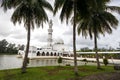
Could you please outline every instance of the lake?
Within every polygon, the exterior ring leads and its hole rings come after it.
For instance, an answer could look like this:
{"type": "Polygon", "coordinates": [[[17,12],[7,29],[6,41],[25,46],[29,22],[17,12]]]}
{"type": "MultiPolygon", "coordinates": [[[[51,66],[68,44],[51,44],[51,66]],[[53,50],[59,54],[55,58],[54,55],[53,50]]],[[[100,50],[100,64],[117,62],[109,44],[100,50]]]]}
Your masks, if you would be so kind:
{"type": "MultiPolygon", "coordinates": [[[[7,69],[20,68],[21,68],[23,60],[22,58],[17,58],[17,55],[0,55],[0,70],[7,69]]],[[[43,66],[52,66],[59,65],[57,63],[57,59],[37,59],[33,60],[30,60],[28,66],[28,67],[32,67],[43,66]]]]}
{"type": "MultiPolygon", "coordinates": [[[[17,58],[17,55],[0,55],[0,70],[6,69],[21,68],[23,60],[22,58],[17,58]]],[[[28,67],[32,67],[47,66],[56,66],[60,64],[57,63],[57,59],[33,59],[35,60],[30,60],[28,66],[28,67]]],[[[63,60],[62,64],[60,65],[64,65],[69,64],[73,66],[73,60],[63,60]]],[[[78,60],[78,65],[83,65],[86,63],[79,61],[78,60]]],[[[96,65],[95,63],[87,63],[89,64],[96,65]]]]}

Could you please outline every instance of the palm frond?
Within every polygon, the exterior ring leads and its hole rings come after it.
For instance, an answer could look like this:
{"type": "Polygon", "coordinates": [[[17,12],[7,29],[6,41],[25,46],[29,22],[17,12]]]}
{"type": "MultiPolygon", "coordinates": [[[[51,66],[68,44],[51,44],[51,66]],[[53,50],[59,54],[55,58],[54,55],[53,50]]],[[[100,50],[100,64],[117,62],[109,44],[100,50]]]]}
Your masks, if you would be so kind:
{"type": "Polygon", "coordinates": [[[1,7],[3,7],[4,11],[7,11],[9,9],[14,8],[22,2],[22,0],[2,0],[1,4],[2,2],[1,7]]]}
{"type": "Polygon", "coordinates": [[[63,6],[60,16],[61,21],[63,21],[64,18],[66,18],[66,22],[68,23],[68,19],[69,19],[72,13],[73,9],[73,1],[69,0],[66,0],[63,6]]]}
{"type": "Polygon", "coordinates": [[[41,0],[41,4],[44,8],[45,6],[45,9],[47,9],[51,11],[53,11],[53,9],[50,3],[45,0],[41,0]]]}
{"type": "Polygon", "coordinates": [[[116,6],[106,6],[106,9],[112,11],[116,12],[120,14],[120,7],[116,6]]]}
{"type": "Polygon", "coordinates": [[[61,8],[63,8],[61,7],[65,4],[63,3],[67,0],[55,0],[54,5],[54,15],[55,15],[57,11],[61,8]]]}
{"type": "Polygon", "coordinates": [[[18,22],[20,25],[23,20],[24,24],[24,25],[27,30],[27,28],[30,21],[30,25],[31,29],[35,29],[34,28],[36,24],[36,27],[40,27],[40,24],[43,28],[43,24],[48,21],[48,17],[45,10],[46,8],[52,11],[53,10],[51,5],[47,2],[43,0],[39,0],[39,1],[34,3],[34,4],[31,2],[25,0],[25,2],[23,2],[15,8],[15,10],[11,18],[11,21],[15,24],[18,22]]]}

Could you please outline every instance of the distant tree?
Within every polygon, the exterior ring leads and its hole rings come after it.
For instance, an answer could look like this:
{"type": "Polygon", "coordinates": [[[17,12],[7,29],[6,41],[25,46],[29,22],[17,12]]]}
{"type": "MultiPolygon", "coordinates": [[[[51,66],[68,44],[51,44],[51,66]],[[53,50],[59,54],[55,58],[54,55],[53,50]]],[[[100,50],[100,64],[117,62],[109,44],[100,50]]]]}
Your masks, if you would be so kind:
{"type": "Polygon", "coordinates": [[[17,49],[16,45],[11,43],[9,43],[7,49],[8,50],[5,52],[9,53],[13,53],[11,54],[16,53],[17,53],[18,50],[17,49]]]}
{"type": "Polygon", "coordinates": [[[6,50],[8,43],[6,40],[7,39],[2,39],[4,40],[0,41],[0,53],[5,53],[6,51],[6,50]]]}
{"type": "Polygon", "coordinates": [[[19,43],[18,48],[18,50],[24,50],[25,46],[26,45],[20,45],[19,43]]]}
{"type": "Polygon", "coordinates": [[[17,48],[15,44],[9,43],[8,43],[6,39],[4,39],[0,41],[0,53],[4,53],[7,54],[11,53],[12,54],[17,53],[17,48]]]}
{"type": "Polygon", "coordinates": [[[83,47],[85,48],[81,48],[80,51],[84,52],[87,51],[85,52],[89,51],[92,51],[92,49],[87,48],[89,47],[83,47]]]}

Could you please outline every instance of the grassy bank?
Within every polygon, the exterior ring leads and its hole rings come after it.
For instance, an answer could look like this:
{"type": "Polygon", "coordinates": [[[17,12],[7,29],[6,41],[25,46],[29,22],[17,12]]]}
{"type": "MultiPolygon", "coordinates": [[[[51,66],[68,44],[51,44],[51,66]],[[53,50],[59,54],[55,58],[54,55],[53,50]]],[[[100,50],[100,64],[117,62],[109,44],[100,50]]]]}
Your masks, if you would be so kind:
{"type": "MultiPolygon", "coordinates": [[[[73,67],[71,66],[61,66],[63,67],[59,66],[48,66],[44,67],[40,67],[30,68],[27,69],[27,73],[23,74],[20,73],[20,69],[5,70],[1,70],[0,73],[0,80],[70,80],[68,79],[76,77],[74,75],[73,67]]],[[[79,71],[79,76],[82,77],[94,74],[101,73],[111,72],[115,72],[115,69],[114,71],[113,66],[103,66],[101,70],[97,70],[96,67],[97,66],[80,66],[78,67],[79,71]]]]}

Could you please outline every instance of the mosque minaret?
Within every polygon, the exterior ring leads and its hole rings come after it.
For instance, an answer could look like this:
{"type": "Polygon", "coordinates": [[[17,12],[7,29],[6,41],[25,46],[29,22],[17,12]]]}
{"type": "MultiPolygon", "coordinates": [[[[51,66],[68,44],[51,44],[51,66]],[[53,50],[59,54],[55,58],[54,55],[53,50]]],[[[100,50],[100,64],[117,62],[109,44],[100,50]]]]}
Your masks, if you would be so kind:
{"type": "Polygon", "coordinates": [[[52,40],[53,42],[52,35],[53,29],[52,28],[53,24],[51,19],[49,22],[49,23],[48,36],[48,40],[47,38],[48,42],[48,46],[50,46],[51,48],[52,44],[52,40]]]}

